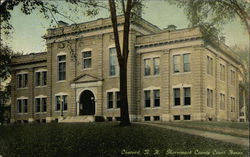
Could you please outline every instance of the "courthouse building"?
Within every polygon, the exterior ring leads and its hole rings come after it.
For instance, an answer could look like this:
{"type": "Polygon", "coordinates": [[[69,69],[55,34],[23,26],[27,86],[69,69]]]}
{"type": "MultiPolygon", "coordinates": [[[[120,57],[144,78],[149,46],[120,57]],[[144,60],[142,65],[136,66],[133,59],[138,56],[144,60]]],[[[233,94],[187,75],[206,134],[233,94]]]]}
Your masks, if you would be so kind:
{"type": "MultiPolygon", "coordinates": [[[[236,55],[223,43],[206,42],[199,28],[176,29],[174,24],[163,30],[141,18],[131,22],[129,42],[128,75],[128,97],[130,120],[135,121],[168,121],[193,120],[239,121],[240,112],[239,97],[240,84],[243,80],[243,72],[240,61],[236,55]]],[[[94,121],[94,117],[101,116],[110,121],[120,120],[119,66],[117,60],[112,25],[110,18],[106,18],[83,23],[69,25],[60,21],[58,27],[49,29],[44,37],[47,47],[47,52],[35,53],[22,56],[12,57],[12,91],[11,122],[49,122],[53,121],[66,122],[81,122],[94,121]]],[[[121,39],[122,39],[124,17],[119,16],[118,21],[118,27],[121,39]]]]}

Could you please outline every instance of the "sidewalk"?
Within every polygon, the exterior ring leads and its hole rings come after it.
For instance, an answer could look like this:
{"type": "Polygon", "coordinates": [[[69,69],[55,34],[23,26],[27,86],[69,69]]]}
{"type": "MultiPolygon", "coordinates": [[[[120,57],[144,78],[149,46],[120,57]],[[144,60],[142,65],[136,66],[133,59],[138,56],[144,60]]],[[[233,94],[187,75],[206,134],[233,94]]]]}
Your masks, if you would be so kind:
{"type": "Polygon", "coordinates": [[[238,137],[229,135],[221,134],[212,132],[204,131],[193,129],[183,128],[170,126],[166,125],[168,124],[164,125],[154,123],[142,122],[137,122],[137,124],[141,124],[163,128],[177,131],[193,135],[196,135],[212,139],[235,144],[240,145],[245,147],[249,147],[249,139],[247,138],[238,137]]]}

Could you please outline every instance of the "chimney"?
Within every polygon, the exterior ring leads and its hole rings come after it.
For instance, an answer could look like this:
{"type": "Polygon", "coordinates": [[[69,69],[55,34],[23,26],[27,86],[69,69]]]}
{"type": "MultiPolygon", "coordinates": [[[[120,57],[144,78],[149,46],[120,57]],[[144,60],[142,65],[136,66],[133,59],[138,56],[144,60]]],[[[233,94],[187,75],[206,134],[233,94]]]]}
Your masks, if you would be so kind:
{"type": "Polygon", "coordinates": [[[174,25],[168,25],[168,27],[163,30],[173,31],[176,30],[177,27],[174,25]]]}
{"type": "Polygon", "coordinates": [[[58,27],[63,27],[68,26],[68,23],[67,23],[63,21],[58,21],[58,27]]]}

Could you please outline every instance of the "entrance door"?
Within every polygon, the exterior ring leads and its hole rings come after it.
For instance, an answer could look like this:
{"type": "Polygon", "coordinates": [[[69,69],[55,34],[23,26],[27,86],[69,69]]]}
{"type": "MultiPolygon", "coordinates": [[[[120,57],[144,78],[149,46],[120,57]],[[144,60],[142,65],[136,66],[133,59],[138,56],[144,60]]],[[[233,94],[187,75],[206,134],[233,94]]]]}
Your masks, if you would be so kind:
{"type": "Polygon", "coordinates": [[[79,111],[79,115],[94,115],[95,113],[95,99],[94,95],[91,91],[87,90],[86,90],[82,92],[80,96],[79,111]]]}

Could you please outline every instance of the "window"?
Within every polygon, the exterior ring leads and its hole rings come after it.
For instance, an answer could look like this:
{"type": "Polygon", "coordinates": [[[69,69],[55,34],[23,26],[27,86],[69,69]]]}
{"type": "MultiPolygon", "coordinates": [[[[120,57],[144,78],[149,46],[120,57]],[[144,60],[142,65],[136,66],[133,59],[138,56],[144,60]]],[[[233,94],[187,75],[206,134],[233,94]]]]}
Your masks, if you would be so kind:
{"type": "Polygon", "coordinates": [[[225,66],[222,64],[220,64],[220,80],[225,81],[225,66]]]}
{"type": "Polygon", "coordinates": [[[62,108],[65,112],[68,108],[68,104],[67,95],[59,95],[55,97],[55,110],[58,111],[62,110],[62,108]]]}
{"type": "Polygon", "coordinates": [[[60,96],[56,96],[56,109],[54,110],[59,111],[60,109],[60,105],[61,107],[60,102],[60,96]]]}
{"type": "Polygon", "coordinates": [[[107,93],[108,97],[108,101],[107,108],[113,108],[113,92],[109,92],[107,93]]]}
{"type": "Polygon", "coordinates": [[[191,105],[191,96],[190,91],[191,93],[190,88],[190,87],[186,88],[182,88],[184,89],[184,105],[191,105]]]}
{"type": "Polygon", "coordinates": [[[82,53],[83,58],[83,62],[82,63],[83,69],[91,68],[91,51],[87,51],[82,53]]]}
{"type": "Polygon", "coordinates": [[[145,107],[150,107],[151,106],[150,103],[150,90],[148,90],[144,91],[145,107]]]}
{"type": "Polygon", "coordinates": [[[116,92],[116,107],[119,108],[120,108],[120,102],[121,104],[120,97],[120,92],[116,92]]]}
{"type": "Polygon", "coordinates": [[[36,79],[35,84],[36,86],[40,86],[40,78],[41,80],[40,72],[36,72],[35,75],[35,81],[36,79]]]}
{"type": "Polygon", "coordinates": [[[154,96],[154,107],[159,107],[160,105],[160,90],[153,90],[154,96]]]}
{"type": "Polygon", "coordinates": [[[179,73],[180,71],[180,55],[174,55],[173,58],[173,69],[174,73],[179,73]]]}
{"type": "Polygon", "coordinates": [[[173,118],[174,116],[174,120],[180,120],[180,115],[174,115],[173,118]]]}
{"type": "Polygon", "coordinates": [[[159,121],[160,120],[160,116],[153,116],[154,121],[159,121]]]}
{"type": "Polygon", "coordinates": [[[58,79],[59,81],[64,80],[66,80],[66,55],[60,55],[62,56],[58,56],[58,79]]]}
{"type": "MultiPolygon", "coordinates": [[[[235,112],[235,98],[233,97],[231,97],[231,112],[235,112]]],[[[243,112],[243,114],[244,114],[244,113],[243,112]]]]}
{"type": "Polygon", "coordinates": [[[26,113],[28,112],[28,100],[27,99],[23,99],[23,112],[26,113]]]}
{"type": "Polygon", "coordinates": [[[159,57],[157,58],[153,58],[153,69],[154,67],[153,71],[154,69],[154,75],[159,75],[160,73],[160,58],[159,57]]]}
{"type": "Polygon", "coordinates": [[[212,58],[208,56],[207,57],[207,74],[213,75],[213,58],[212,58]]]}
{"type": "Polygon", "coordinates": [[[17,74],[17,88],[23,88],[27,87],[28,81],[28,74],[26,73],[24,74],[17,74]]]}
{"type": "Polygon", "coordinates": [[[151,68],[150,70],[151,64],[151,59],[147,58],[149,59],[144,59],[144,75],[147,76],[151,75],[151,68]]]}
{"type": "Polygon", "coordinates": [[[174,106],[179,106],[180,104],[180,88],[174,88],[174,106]]]}
{"type": "Polygon", "coordinates": [[[17,113],[27,113],[28,111],[28,99],[18,99],[17,102],[17,113]]]}
{"type": "Polygon", "coordinates": [[[220,108],[221,110],[225,110],[225,94],[221,93],[220,94],[220,108]]]}
{"type": "Polygon", "coordinates": [[[68,103],[67,99],[67,95],[62,95],[62,99],[63,109],[64,111],[68,109],[67,107],[68,105],[67,101],[68,103]]]}
{"type": "Polygon", "coordinates": [[[40,112],[41,105],[40,100],[40,98],[36,98],[35,101],[35,112],[40,112]]]}
{"type": "Polygon", "coordinates": [[[43,71],[42,74],[42,86],[48,85],[47,84],[47,71],[43,71]]]}
{"type": "Polygon", "coordinates": [[[47,71],[44,71],[40,72],[35,72],[35,86],[46,86],[47,82],[47,71]]]}
{"type": "Polygon", "coordinates": [[[186,72],[190,72],[190,54],[183,54],[183,71],[186,72]]]}
{"type": "Polygon", "coordinates": [[[235,71],[231,70],[231,85],[233,85],[234,87],[235,83],[235,71]]]}
{"type": "Polygon", "coordinates": [[[42,112],[46,112],[47,110],[47,99],[46,98],[42,98],[42,112]]]}
{"type": "Polygon", "coordinates": [[[107,117],[107,118],[108,121],[112,121],[114,119],[111,117],[107,117]]]}
{"type": "Polygon", "coordinates": [[[144,119],[144,121],[150,121],[150,116],[145,116],[144,119]]]}
{"type": "Polygon", "coordinates": [[[109,76],[114,76],[118,75],[118,68],[119,68],[117,59],[117,55],[116,48],[110,48],[109,51],[109,76]]]}
{"type": "Polygon", "coordinates": [[[186,120],[191,120],[191,116],[189,115],[183,115],[183,119],[186,120]]]}
{"type": "Polygon", "coordinates": [[[209,107],[213,107],[213,90],[209,89],[207,89],[207,106],[209,107]]]}

